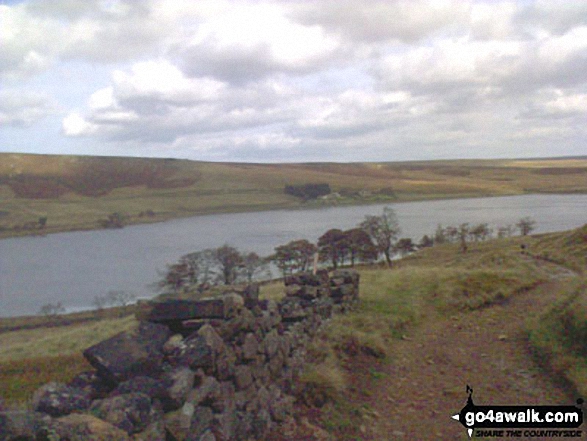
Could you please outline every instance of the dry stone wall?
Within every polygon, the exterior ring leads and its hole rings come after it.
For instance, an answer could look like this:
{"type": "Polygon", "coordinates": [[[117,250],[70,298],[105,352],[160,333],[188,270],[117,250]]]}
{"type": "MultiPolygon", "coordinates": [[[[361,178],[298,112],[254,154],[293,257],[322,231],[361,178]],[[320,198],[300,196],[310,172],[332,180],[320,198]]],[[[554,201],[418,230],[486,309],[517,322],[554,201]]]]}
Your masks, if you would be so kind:
{"type": "Polygon", "coordinates": [[[18,422],[25,417],[0,413],[0,439],[65,440],[119,440],[210,441],[263,439],[266,433],[292,413],[297,378],[303,370],[308,342],[315,336],[323,322],[337,312],[344,312],[358,299],[359,274],[352,270],[340,270],[333,273],[301,274],[285,278],[285,297],[279,302],[259,299],[259,286],[252,285],[217,298],[194,300],[171,299],[146,303],[139,314],[140,324],[135,331],[121,333],[89,348],[83,353],[95,370],[78,375],[70,384],[49,383],[35,393],[33,401],[35,412],[27,413],[28,423],[18,422]]]}

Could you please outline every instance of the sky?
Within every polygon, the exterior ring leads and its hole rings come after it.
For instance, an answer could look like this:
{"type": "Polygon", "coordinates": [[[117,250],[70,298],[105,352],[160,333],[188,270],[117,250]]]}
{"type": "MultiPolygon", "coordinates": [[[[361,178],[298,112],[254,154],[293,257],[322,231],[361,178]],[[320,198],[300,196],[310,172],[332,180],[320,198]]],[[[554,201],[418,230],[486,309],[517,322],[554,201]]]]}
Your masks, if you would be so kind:
{"type": "Polygon", "coordinates": [[[341,0],[281,1],[173,0],[0,0],[0,152],[166,157],[233,162],[398,161],[431,159],[556,157],[587,154],[587,1],[546,0],[494,1],[458,0],[361,1],[341,0]]]}

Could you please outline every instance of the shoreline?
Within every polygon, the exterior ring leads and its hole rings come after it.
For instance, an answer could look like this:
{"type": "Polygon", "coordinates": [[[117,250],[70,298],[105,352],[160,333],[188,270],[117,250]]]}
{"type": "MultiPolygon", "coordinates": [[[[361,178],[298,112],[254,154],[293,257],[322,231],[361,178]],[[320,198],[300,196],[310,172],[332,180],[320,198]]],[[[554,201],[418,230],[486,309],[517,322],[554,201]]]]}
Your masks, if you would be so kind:
{"type": "Polygon", "coordinates": [[[378,200],[366,200],[362,201],[352,200],[339,200],[335,203],[323,201],[304,203],[293,203],[273,204],[269,206],[227,207],[219,209],[190,211],[191,212],[157,213],[150,217],[133,217],[121,227],[114,227],[110,228],[98,226],[96,222],[70,226],[49,226],[44,229],[12,231],[0,231],[0,240],[30,237],[42,237],[52,234],[87,231],[94,231],[125,228],[131,226],[166,222],[171,220],[212,215],[278,211],[282,210],[291,211],[312,210],[337,207],[362,206],[443,200],[468,199],[478,199],[496,197],[535,195],[547,194],[554,195],[566,195],[587,194],[587,192],[577,192],[573,193],[565,192],[512,192],[510,193],[488,194],[465,193],[457,195],[446,195],[442,194],[434,195],[409,195],[404,197],[388,198],[382,198],[378,200]]]}

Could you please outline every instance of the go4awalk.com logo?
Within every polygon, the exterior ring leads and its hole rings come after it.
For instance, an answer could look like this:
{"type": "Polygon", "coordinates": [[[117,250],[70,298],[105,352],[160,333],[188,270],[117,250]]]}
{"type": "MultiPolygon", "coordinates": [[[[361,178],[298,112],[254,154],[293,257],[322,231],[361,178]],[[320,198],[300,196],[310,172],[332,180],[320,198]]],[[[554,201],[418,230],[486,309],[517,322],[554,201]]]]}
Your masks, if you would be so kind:
{"type": "Polygon", "coordinates": [[[459,413],[451,417],[460,422],[466,429],[469,436],[484,437],[534,437],[542,439],[547,438],[582,438],[582,432],[579,428],[583,422],[583,411],[581,407],[584,399],[577,399],[577,406],[498,406],[492,405],[478,406],[474,404],[472,396],[473,390],[467,385],[468,400],[466,404],[459,413]]]}

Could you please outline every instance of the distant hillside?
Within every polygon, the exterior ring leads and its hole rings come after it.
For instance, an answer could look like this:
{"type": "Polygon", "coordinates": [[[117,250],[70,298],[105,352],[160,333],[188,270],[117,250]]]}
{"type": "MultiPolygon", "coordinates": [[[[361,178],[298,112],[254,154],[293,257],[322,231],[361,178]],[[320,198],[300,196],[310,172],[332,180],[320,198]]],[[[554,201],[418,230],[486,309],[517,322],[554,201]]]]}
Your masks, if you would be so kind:
{"type": "Polygon", "coordinates": [[[0,153],[0,237],[27,234],[95,228],[108,225],[110,215],[117,214],[118,224],[156,221],[190,215],[340,204],[357,204],[457,197],[467,197],[549,192],[554,193],[587,193],[587,158],[538,159],[526,160],[468,160],[389,163],[326,163],[280,164],[213,163],[171,159],[42,155],[0,153]],[[314,188],[328,189],[330,193],[307,191],[314,188]]]}

